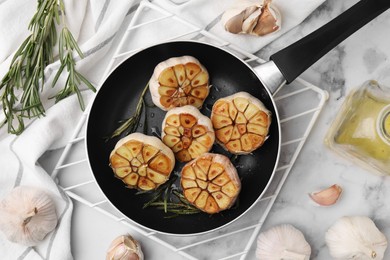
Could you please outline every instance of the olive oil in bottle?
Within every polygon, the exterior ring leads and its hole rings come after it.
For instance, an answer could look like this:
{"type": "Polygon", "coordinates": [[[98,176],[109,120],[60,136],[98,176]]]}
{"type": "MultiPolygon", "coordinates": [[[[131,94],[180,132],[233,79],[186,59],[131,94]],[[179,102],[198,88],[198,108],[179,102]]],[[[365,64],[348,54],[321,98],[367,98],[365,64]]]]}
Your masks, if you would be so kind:
{"type": "Polygon", "coordinates": [[[346,99],[336,119],[329,130],[324,142],[331,148],[337,152],[354,160],[364,166],[382,175],[390,175],[390,89],[379,85],[376,81],[369,81],[362,86],[351,93],[346,99]]]}

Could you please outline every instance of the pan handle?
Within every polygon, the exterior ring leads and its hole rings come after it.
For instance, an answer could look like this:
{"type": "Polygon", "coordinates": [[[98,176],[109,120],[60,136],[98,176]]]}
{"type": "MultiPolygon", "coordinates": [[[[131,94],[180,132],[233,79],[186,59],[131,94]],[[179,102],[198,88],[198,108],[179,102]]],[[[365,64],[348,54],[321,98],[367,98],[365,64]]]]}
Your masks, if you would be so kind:
{"type": "Polygon", "coordinates": [[[296,78],[324,55],[356,31],[386,10],[390,7],[390,0],[362,0],[346,11],[317,30],[308,35],[295,43],[287,47],[272,55],[270,58],[278,68],[288,83],[292,82],[296,78]]]}

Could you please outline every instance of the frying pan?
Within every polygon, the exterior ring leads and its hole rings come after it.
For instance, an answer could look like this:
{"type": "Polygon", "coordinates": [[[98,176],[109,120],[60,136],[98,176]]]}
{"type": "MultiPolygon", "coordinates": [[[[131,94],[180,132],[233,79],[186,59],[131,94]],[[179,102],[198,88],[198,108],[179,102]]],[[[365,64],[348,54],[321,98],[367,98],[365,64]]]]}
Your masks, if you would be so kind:
{"type": "MultiPolygon", "coordinates": [[[[277,110],[272,97],[272,92],[285,82],[289,83],[335,46],[365,24],[390,7],[390,0],[363,0],[326,25],[299,41],[271,56],[271,61],[261,65],[255,71],[239,58],[227,51],[213,45],[192,41],[178,41],[159,44],[145,49],[133,55],[113,70],[95,96],[88,118],[86,133],[86,145],[89,164],[98,185],[111,204],[127,217],[131,221],[145,228],[166,234],[185,235],[205,233],[225,226],[237,219],[245,213],[261,198],[275,171],[280,151],[280,126],[277,110]],[[122,136],[106,141],[105,137],[111,134],[118,126],[119,121],[131,116],[134,112],[138,98],[150,78],[155,66],[161,61],[183,55],[195,56],[208,70],[212,87],[201,112],[209,117],[211,105],[218,99],[240,91],[247,92],[260,99],[272,113],[272,121],[268,138],[263,146],[250,155],[239,156],[235,163],[243,186],[237,204],[231,208],[220,213],[211,215],[204,213],[189,215],[181,215],[171,218],[162,210],[151,207],[143,209],[143,205],[151,199],[151,194],[138,195],[136,190],[126,188],[121,180],[116,179],[108,163],[109,155],[116,143],[122,136]]],[[[152,128],[160,128],[165,112],[156,107],[147,106],[141,123],[147,125],[147,134],[152,136],[152,128]]],[[[214,145],[212,152],[230,155],[217,145],[214,145]]],[[[179,172],[183,165],[177,162],[174,171],[179,172]]],[[[145,98],[147,104],[152,104],[149,92],[145,98]]],[[[142,126],[137,130],[142,131],[142,126]]]]}

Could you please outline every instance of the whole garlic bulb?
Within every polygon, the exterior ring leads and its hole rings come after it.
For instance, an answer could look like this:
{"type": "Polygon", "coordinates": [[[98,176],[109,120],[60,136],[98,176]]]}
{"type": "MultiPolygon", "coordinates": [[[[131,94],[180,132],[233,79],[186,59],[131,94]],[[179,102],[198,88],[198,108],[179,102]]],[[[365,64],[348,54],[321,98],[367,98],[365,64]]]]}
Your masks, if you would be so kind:
{"type": "Polygon", "coordinates": [[[128,188],[133,188],[145,191],[155,189],[164,183],[169,179],[170,175],[174,168],[175,164],[175,158],[171,149],[162,142],[159,138],[152,136],[148,136],[141,133],[133,133],[119,140],[110,154],[110,165],[116,177],[120,179],[126,184],[128,188]]]}
{"type": "Polygon", "coordinates": [[[176,159],[182,162],[187,162],[198,157],[211,150],[215,140],[215,133],[210,119],[202,114],[201,114],[199,110],[193,106],[187,105],[186,106],[174,108],[168,111],[165,116],[162,123],[162,132],[161,136],[163,143],[170,147],[175,154],[176,159]]]}
{"type": "Polygon", "coordinates": [[[35,246],[45,238],[45,236],[55,228],[57,224],[57,217],[54,203],[47,193],[37,188],[25,186],[20,186],[13,189],[0,203],[0,228],[10,241],[28,246],[35,246]]]}
{"type": "Polygon", "coordinates": [[[132,236],[128,235],[122,235],[113,240],[107,252],[106,259],[107,260],[143,260],[144,256],[140,246],[139,242],[135,240],[132,236]]]}
{"type": "Polygon", "coordinates": [[[187,105],[191,105],[197,108],[201,108],[205,100],[209,94],[209,74],[205,67],[195,57],[189,56],[183,56],[179,57],[173,57],[159,63],[155,68],[149,83],[149,87],[153,102],[157,106],[163,110],[167,111],[175,107],[179,107],[187,105]]]}
{"type": "Polygon", "coordinates": [[[184,197],[193,205],[204,212],[212,214],[228,209],[234,204],[241,190],[241,182],[237,170],[226,155],[211,153],[206,153],[201,156],[189,162],[182,168],[181,175],[181,185],[184,197]]]}
{"type": "Polygon", "coordinates": [[[267,137],[271,121],[271,113],[259,99],[246,92],[239,92],[232,95],[218,99],[213,105],[211,115],[210,117],[215,131],[216,141],[226,150],[234,154],[248,154],[262,146],[267,137]]]}
{"type": "Polygon", "coordinates": [[[379,260],[383,259],[385,251],[387,247],[387,240],[383,233],[380,232],[374,223],[370,218],[363,216],[349,216],[340,218],[326,233],[325,239],[330,251],[331,256],[337,259],[352,259],[367,260],[372,259],[379,260]]]}
{"type": "Polygon", "coordinates": [[[260,260],[279,260],[283,259],[294,260],[309,260],[311,253],[311,248],[305,239],[301,231],[300,231],[293,226],[289,224],[284,224],[272,228],[264,232],[259,235],[257,241],[256,258],[260,260]]]}
{"type": "Polygon", "coordinates": [[[236,34],[242,33],[245,34],[249,34],[257,36],[263,36],[280,30],[281,24],[281,15],[279,11],[271,2],[271,0],[264,0],[263,2],[257,1],[242,0],[236,2],[232,7],[225,11],[221,19],[221,21],[224,26],[226,31],[236,34]]]}

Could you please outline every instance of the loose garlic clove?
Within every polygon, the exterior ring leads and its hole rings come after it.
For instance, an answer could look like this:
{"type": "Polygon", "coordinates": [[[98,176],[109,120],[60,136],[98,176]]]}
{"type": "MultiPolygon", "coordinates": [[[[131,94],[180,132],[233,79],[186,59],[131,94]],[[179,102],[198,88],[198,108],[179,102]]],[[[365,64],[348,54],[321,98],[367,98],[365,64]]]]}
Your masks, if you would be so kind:
{"type": "Polygon", "coordinates": [[[118,237],[112,241],[106,255],[106,260],[143,260],[144,256],[142,250],[141,251],[141,246],[138,241],[135,240],[132,236],[128,235],[124,235],[118,237]]]}
{"type": "Polygon", "coordinates": [[[181,185],[185,198],[193,205],[199,209],[207,213],[212,214],[225,210],[231,207],[236,200],[241,189],[241,183],[236,169],[225,155],[207,153],[202,156],[188,163],[182,168],[181,175],[181,185]]]}
{"type": "Polygon", "coordinates": [[[133,133],[119,140],[110,155],[110,165],[114,172],[116,177],[120,179],[130,188],[134,188],[142,190],[152,190],[156,188],[167,181],[175,165],[175,159],[171,149],[164,144],[157,137],[149,136],[139,133],[133,133]]]}
{"type": "Polygon", "coordinates": [[[330,255],[336,259],[355,259],[368,260],[373,259],[378,260],[382,260],[387,247],[387,240],[384,234],[378,230],[375,224],[370,218],[363,216],[351,216],[340,218],[326,233],[325,240],[330,252],[330,255]]]}
{"type": "Polygon", "coordinates": [[[204,101],[207,97],[209,93],[209,75],[205,67],[195,58],[191,56],[184,56],[180,57],[174,57],[159,63],[155,68],[152,76],[149,82],[149,87],[153,102],[157,106],[163,110],[169,110],[175,107],[181,107],[187,105],[191,105],[197,108],[202,107],[204,101]]]}
{"type": "Polygon", "coordinates": [[[261,4],[256,2],[243,0],[245,1],[237,1],[236,4],[226,11],[224,13],[221,19],[221,21],[224,26],[226,31],[236,34],[242,33],[243,34],[249,34],[257,36],[263,36],[280,30],[281,24],[281,15],[279,11],[271,2],[271,0],[264,0],[261,4]]]}
{"type": "Polygon", "coordinates": [[[244,92],[240,92],[233,95],[217,100],[212,107],[211,119],[215,132],[217,142],[226,150],[234,154],[248,154],[261,146],[264,142],[268,134],[271,121],[271,112],[266,108],[262,102],[248,93],[244,92]]]}
{"type": "Polygon", "coordinates": [[[284,224],[272,228],[260,234],[257,239],[256,258],[260,260],[279,260],[283,259],[296,260],[309,260],[311,253],[311,248],[305,239],[301,231],[300,231],[293,226],[288,224],[284,224]]]}
{"type": "Polygon", "coordinates": [[[336,203],[338,200],[342,192],[342,188],[339,185],[335,184],[333,185],[320,191],[311,193],[309,195],[313,201],[322,206],[330,206],[336,203]]]}
{"type": "Polygon", "coordinates": [[[46,236],[50,232],[57,226],[57,216],[54,203],[47,193],[37,188],[25,186],[20,186],[13,189],[0,203],[0,228],[8,239],[13,242],[29,246],[37,246],[46,236]]]}
{"type": "Polygon", "coordinates": [[[202,115],[198,109],[192,106],[187,105],[182,107],[174,108],[167,112],[162,123],[162,139],[165,144],[172,149],[175,154],[176,159],[182,162],[187,162],[198,157],[211,150],[215,140],[215,136],[211,121],[208,117],[202,115]]]}

